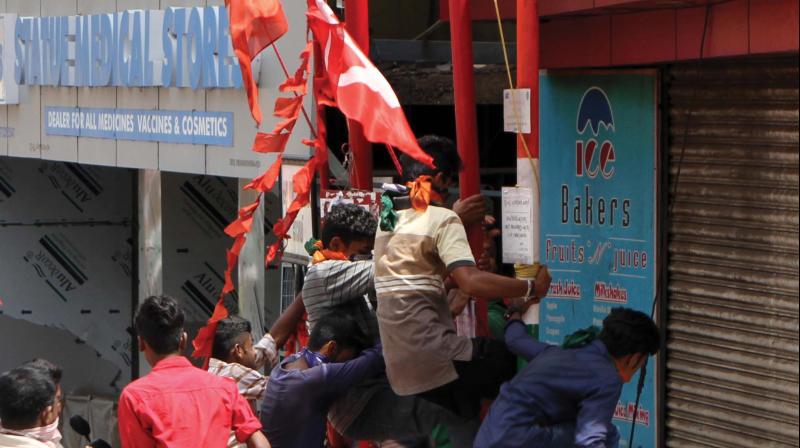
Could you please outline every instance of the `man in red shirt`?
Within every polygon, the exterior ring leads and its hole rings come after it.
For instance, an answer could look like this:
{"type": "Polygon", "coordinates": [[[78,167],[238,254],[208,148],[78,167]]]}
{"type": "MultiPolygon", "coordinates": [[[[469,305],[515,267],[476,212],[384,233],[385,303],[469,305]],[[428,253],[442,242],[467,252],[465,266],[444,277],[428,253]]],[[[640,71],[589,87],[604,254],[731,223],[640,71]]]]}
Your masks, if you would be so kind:
{"type": "Polygon", "coordinates": [[[198,448],[226,448],[229,435],[233,432],[239,442],[247,444],[248,448],[269,448],[269,443],[260,430],[261,425],[245,398],[240,395],[234,382],[194,367],[181,355],[187,343],[187,334],[183,330],[184,314],[173,298],[163,297],[148,297],[140,306],[135,318],[139,346],[152,370],[149,374],[129,384],[122,392],[118,408],[119,434],[123,448],[198,448]]]}

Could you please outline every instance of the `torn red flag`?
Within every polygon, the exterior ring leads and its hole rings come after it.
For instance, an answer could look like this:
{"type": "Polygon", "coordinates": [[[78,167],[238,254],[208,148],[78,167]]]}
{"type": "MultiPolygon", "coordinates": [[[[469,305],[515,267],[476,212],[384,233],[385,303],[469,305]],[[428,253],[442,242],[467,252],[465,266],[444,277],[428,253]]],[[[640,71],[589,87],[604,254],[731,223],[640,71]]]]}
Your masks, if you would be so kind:
{"type": "Polygon", "coordinates": [[[300,96],[290,98],[279,97],[276,101],[274,111],[274,116],[282,118],[290,118],[298,116],[304,97],[300,96]]]}
{"type": "Polygon", "coordinates": [[[282,163],[282,155],[280,153],[269,169],[244,187],[245,190],[255,190],[261,192],[271,191],[275,184],[280,174],[280,170],[282,163]]]}
{"type": "Polygon", "coordinates": [[[289,132],[277,134],[271,133],[263,133],[259,132],[256,136],[252,149],[254,152],[267,153],[282,153],[284,150],[291,133],[289,132]]]}
{"type": "Polygon", "coordinates": [[[301,95],[305,95],[307,92],[307,77],[306,75],[308,70],[311,51],[313,47],[313,40],[308,42],[300,56],[301,62],[300,66],[292,77],[288,77],[279,87],[279,92],[292,92],[301,95]]]}
{"type": "Polygon", "coordinates": [[[204,363],[203,368],[207,370],[209,359],[211,356],[213,348],[213,343],[218,321],[225,319],[229,314],[227,309],[224,305],[222,296],[216,304],[214,311],[204,327],[200,329],[192,342],[194,350],[191,356],[197,358],[204,358],[204,363]]]}
{"type": "Polygon", "coordinates": [[[280,2],[276,0],[226,0],[225,4],[229,12],[230,32],[233,48],[238,59],[242,75],[243,84],[246,90],[251,113],[257,124],[261,124],[262,116],[258,100],[258,91],[251,67],[252,60],[265,48],[286,33],[288,29],[288,23],[280,2]]]}

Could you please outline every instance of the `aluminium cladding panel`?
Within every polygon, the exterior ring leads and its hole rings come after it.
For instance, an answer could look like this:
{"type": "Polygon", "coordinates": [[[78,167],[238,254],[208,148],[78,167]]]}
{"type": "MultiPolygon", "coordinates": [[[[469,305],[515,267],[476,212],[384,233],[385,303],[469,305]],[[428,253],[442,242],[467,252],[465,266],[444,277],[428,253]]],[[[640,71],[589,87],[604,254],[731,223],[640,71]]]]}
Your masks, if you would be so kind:
{"type": "MultiPolygon", "coordinates": [[[[126,330],[131,322],[132,228],[132,171],[59,162],[4,157],[0,162],[0,295],[2,299],[0,310],[5,317],[23,320],[68,331],[72,336],[68,345],[76,340],[91,347],[98,357],[113,364],[120,373],[119,387],[129,381],[131,370],[130,362],[131,338],[126,330]]],[[[96,380],[102,383],[102,391],[115,380],[113,376],[96,380]]],[[[65,375],[81,375],[80,370],[65,375]]]]}
{"type": "Polygon", "coordinates": [[[205,322],[210,315],[222,289],[226,264],[225,254],[232,241],[222,230],[235,218],[238,207],[237,180],[225,177],[176,173],[161,173],[162,204],[168,204],[162,208],[163,273],[163,292],[179,299],[187,315],[187,322],[198,323],[205,322]]]}
{"type": "Polygon", "coordinates": [[[669,277],[667,371],[667,447],[798,447],[798,60],[796,56],[772,59],[744,59],[675,65],[669,72],[670,120],[670,185],[672,209],[669,225],[669,277]]]}

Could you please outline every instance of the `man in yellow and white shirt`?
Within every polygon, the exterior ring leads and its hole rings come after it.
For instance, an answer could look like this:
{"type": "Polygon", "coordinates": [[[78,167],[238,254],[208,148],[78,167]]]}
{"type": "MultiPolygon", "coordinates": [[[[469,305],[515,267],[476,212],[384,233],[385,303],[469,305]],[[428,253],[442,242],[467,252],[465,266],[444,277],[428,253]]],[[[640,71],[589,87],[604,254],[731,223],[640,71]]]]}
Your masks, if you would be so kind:
{"type": "Polygon", "coordinates": [[[514,358],[502,342],[487,339],[458,336],[447,301],[446,279],[451,279],[463,293],[478,298],[505,297],[518,299],[519,303],[538,300],[546,294],[550,279],[545,267],[535,281],[517,280],[478,270],[471,252],[463,224],[455,212],[432,204],[430,198],[439,199],[453,181],[461,165],[453,141],[442,137],[428,136],[419,140],[420,146],[434,158],[436,169],[431,169],[409,158],[402,158],[404,177],[417,179],[410,188],[398,187],[387,193],[391,198],[392,213],[385,213],[375,243],[375,284],[378,301],[377,314],[387,373],[392,389],[399,395],[419,395],[467,418],[478,418],[481,398],[495,398],[501,384],[512,377],[515,371],[514,358]]]}

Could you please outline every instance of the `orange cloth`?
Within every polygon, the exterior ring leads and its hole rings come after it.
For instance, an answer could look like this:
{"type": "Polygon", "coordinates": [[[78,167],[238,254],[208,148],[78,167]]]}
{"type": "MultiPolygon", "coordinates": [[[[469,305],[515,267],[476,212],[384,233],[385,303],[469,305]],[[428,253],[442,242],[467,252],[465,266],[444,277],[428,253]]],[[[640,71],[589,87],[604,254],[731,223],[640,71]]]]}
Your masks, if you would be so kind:
{"type": "Polygon", "coordinates": [[[348,261],[347,256],[341,252],[324,249],[321,240],[317,240],[314,245],[317,249],[312,255],[312,264],[316,264],[328,260],[337,260],[348,261]]]}
{"type": "Polygon", "coordinates": [[[407,185],[410,189],[409,197],[410,197],[412,207],[418,211],[425,211],[432,200],[439,202],[443,201],[441,195],[432,189],[432,177],[428,175],[419,176],[415,181],[407,183],[407,185]]]}

